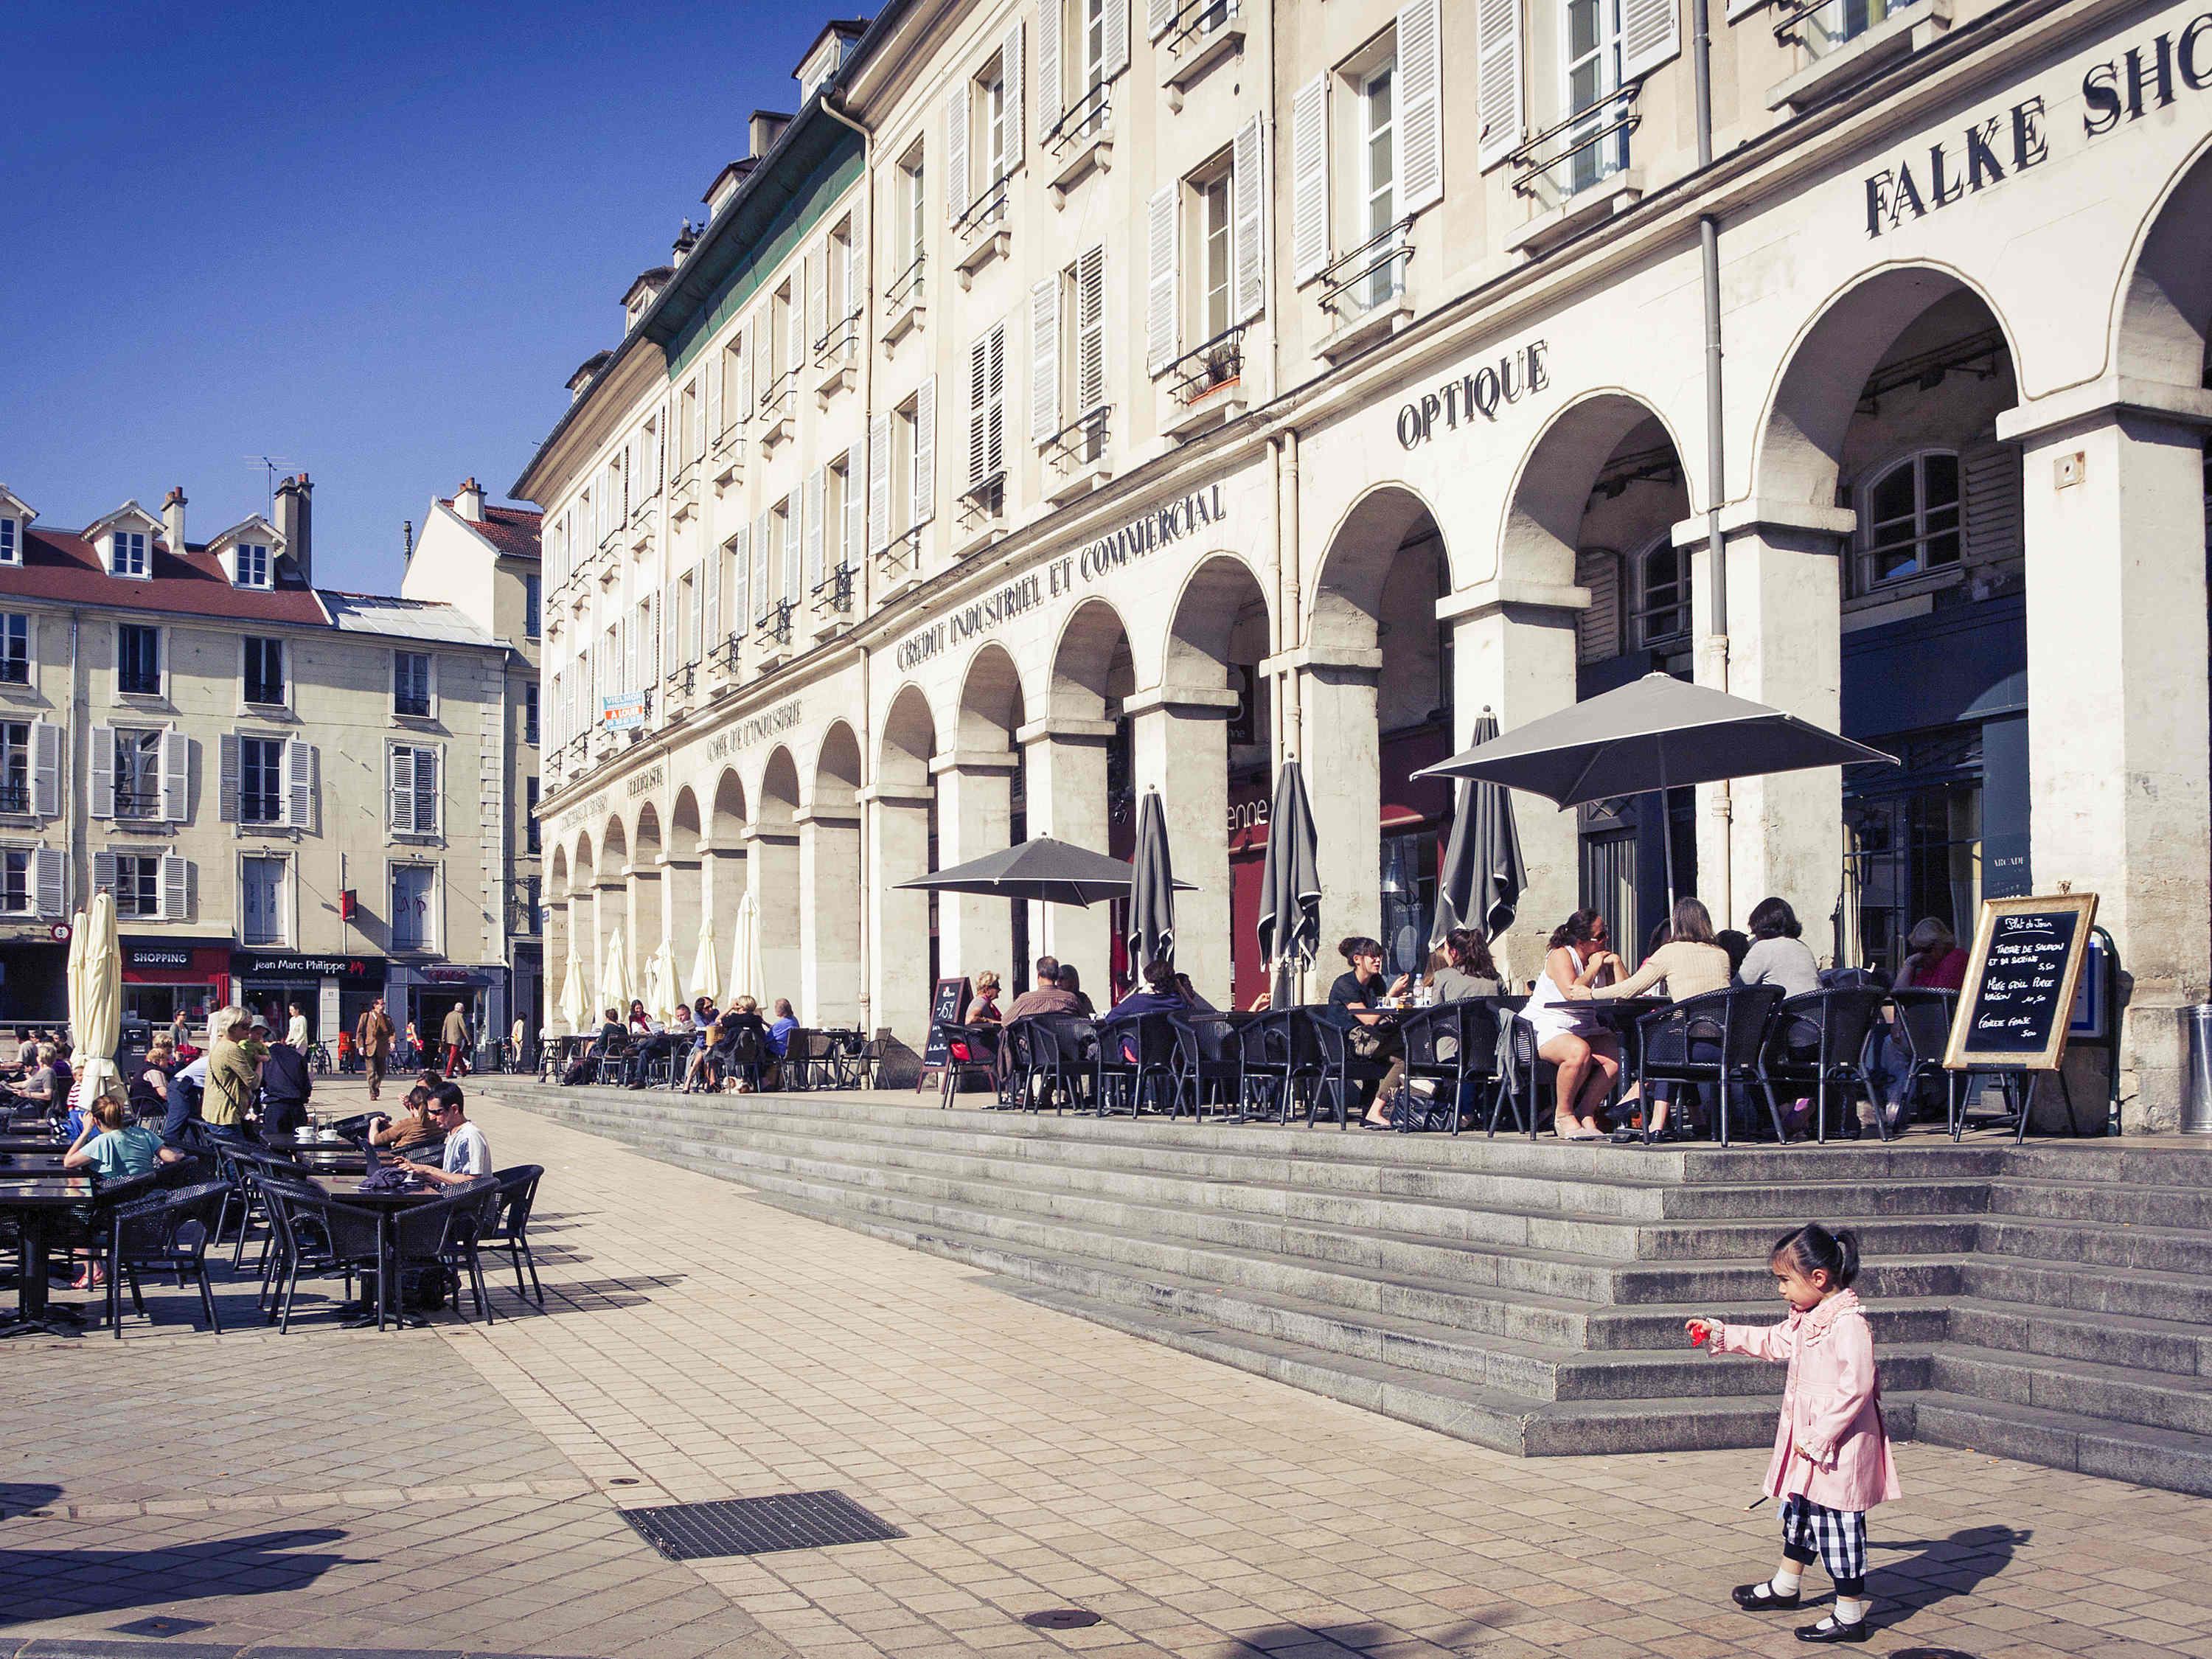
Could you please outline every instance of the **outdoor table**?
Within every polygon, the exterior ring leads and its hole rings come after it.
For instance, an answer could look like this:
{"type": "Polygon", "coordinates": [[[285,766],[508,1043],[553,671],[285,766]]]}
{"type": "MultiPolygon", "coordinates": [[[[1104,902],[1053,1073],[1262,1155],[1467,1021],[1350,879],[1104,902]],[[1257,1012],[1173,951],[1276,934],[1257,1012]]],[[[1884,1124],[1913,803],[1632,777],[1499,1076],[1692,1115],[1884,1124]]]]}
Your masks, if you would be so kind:
{"type": "Polygon", "coordinates": [[[78,1317],[75,1310],[48,1305],[48,1281],[52,1231],[56,1222],[68,1212],[92,1200],[94,1187],[89,1177],[50,1175],[9,1176],[0,1171],[0,1214],[14,1216],[19,1229],[17,1312],[15,1318],[0,1323],[0,1338],[24,1334],[64,1334],[71,1333],[78,1317]]]}
{"type": "Polygon", "coordinates": [[[1658,996],[1640,996],[1626,998],[1588,1000],[1568,1005],[1579,1012],[1587,1012],[1620,1036],[1622,1046],[1622,1064],[1613,1095],[1617,1102],[1623,1088],[1632,1081],[1639,1086],[1638,1099],[1642,1101],[1641,1085],[1644,1058],[1640,1023],[1644,1017],[1674,1006],[1673,999],[1658,996]]]}
{"type": "MultiPolygon", "coordinates": [[[[397,1279],[396,1265],[391,1261],[390,1218],[396,1212],[441,1197],[447,1189],[435,1184],[400,1191],[386,1190],[360,1191],[360,1178],[333,1180],[325,1177],[319,1183],[336,1202],[375,1212],[378,1257],[375,1321],[381,1330],[387,1313],[391,1287],[397,1279]]],[[[400,1310],[401,1324],[404,1324],[404,1310],[400,1310]]]]}
{"type": "Polygon", "coordinates": [[[61,1173],[67,1148],[55,1144],[33,1151],[0,1151],[0,1179],[21,1178],[30,1176],[61,1173]]]}

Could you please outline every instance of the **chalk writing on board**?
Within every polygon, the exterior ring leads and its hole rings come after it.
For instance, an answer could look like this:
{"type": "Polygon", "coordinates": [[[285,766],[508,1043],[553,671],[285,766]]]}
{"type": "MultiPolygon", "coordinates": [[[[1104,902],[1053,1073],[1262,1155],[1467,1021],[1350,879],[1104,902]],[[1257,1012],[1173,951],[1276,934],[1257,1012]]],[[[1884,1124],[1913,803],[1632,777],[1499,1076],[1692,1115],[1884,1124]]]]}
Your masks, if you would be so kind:
{"type": "Polygon", "coordinates": [[[2062,995],[2080,919],[2075,913],[2005,914],[1994,917],[1986,963],[1970,1015],[1966,1046],[1978,1053],[2039,1053],[2047,1046],[2062,1016],[2062,995]]]}

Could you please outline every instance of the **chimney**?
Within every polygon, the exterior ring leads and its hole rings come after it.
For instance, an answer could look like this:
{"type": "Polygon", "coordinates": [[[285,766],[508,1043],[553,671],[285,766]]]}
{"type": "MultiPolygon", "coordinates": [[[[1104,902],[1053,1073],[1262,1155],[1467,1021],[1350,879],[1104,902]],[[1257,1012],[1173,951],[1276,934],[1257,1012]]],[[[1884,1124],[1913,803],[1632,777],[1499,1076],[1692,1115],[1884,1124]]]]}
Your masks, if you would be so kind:
{"type": "Polygon", "coordinates": [[[483,523],[483,493],[477,480],[471,477],[465,480],[457,490],[452,503],[459,515],[473,525],[483,523]]]}
{"type": "Polygon", "coordinates": [[[788,114],[756,109],[750,117],[749,133],[750,153],[754,159],[764,157],[783,132],[792,118],[788,114]]]}
{"type": "Polygon", "coordinates": [[[680,265],[696,243],[698,236],[688,217],[683,221],[679,232],[672,246],[671,264],[680,265]]]}
{"type": "Polygon", "coordinates": [[[403,521],[403,562],[410,562],[414,547],[414,532],[411,520],[403,521]]]}
{"type": "Polygon", "coordinates": [[[301,583],[312,586],[312,537],[311,483],[305,471],[295,477],[288,477],[280,482],[276,495],[276,526],[301,583]]]}
{"type": "Polygon", "coordinates": [[[172,489],[164,499],[162,514],[169,551],[173,556],[182,556],[185,550],[185,511],[187,498],[180,485],[172,489]]]}

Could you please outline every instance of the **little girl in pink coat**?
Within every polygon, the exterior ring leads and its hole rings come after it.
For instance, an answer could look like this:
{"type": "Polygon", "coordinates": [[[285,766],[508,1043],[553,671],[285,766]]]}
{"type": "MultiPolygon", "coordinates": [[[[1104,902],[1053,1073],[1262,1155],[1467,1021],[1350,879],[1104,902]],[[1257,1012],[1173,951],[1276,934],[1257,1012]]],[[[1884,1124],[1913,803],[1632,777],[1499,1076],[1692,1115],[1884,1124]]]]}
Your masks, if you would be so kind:
{"type": "Polygon", "coordinates": [[[1900,1495],[1882,1416],[1870,1326],[1851,1285],[1860,1264],[1856,1235],[1811,1224],[1786,1234],[1775,1246],[1769,1263],[1791,1316],[1779,1326],[1751,1328],[1702,1317],[1686,1322],[1692,1340],[1715,1352],[1744,1353],[1789,1364],[1778,1430],[1765,1491],[1782,1500],[1783,1561],[1770,1580],[1735,1589],[1735,1603],[1753,1611],[1796,1609],[1803,1566],[1820,1559],[1835,1583],[1833,1613],[1795,1632],[1804,1643],[1865,1642],[1870,1634],[1865,1589],[1867,1509],[1900,1495]]]}

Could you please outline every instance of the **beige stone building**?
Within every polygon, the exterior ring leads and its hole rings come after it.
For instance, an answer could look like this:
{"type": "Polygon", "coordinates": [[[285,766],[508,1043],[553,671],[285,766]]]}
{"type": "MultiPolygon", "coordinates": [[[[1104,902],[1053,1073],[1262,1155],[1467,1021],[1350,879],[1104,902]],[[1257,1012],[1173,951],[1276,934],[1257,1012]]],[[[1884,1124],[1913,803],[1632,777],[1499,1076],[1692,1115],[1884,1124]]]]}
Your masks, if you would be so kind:
{"type": "Polygon", "coordinates": [[[507,792],[509,715],[524,659],[454,604],[319,590],[313,584],[312,486],[304,475],[279,487],[273,521],[256,516],[202,541],[188,539],[185,492],[173,489],[158,515],[131,501],[76,532],[50,528],[26,501],[0,489],[0,1024],[62,1019],[67,923],[99,887],[116,894],[124,957],[125,1014],[157,1023],[236,1000],[277,1019],[296,1001],[318,1039],[331,1041],[375,995],[388,995],[399,1020],[464,999],[480,1024],[505,1018],[508,848],[522,820],[507,792]]]}
{"type": "Polygon", "coordinates": [[[1462,745],[1486,708],[1507,727],[1654,669],[1695,676],[1869,740],[1901,764],[1755,781],[1565,815],[1522,803],[1530,886],[1504,953],[1518,977],[1553,921],[1594,902],[1633,941],[1658,918],[1664,837],[1717,917],[1736,926],[1770,892],[1791,900],[1824,956],[1894,967],[1918,918],[1969,927],[1984,895],[2092,888],[2132,981],[2122,1053],[2132,1122],[2165,1121],[2175,1106],[2184,1008],[2212,992],[2204,483],[2212,14],[2108,0],[1841,0],[1734,5],[1679,0],[917,1],[823,34],[799,70],[799,114],[754,118],[750,155],[714,179],[707,224],[624,296],[622,337],[579,370],[571,405],[515,489],[547,508],[549,972],[626,929],[635,960],[668,937],[685,963],[704,916],[726,945],[740,893],[758,897],[769,981],[811,1018],[921,1034],[933,974],[1007,973],[1049,945],[1103,987],[1121,964],[1110,915],[902,892],[897,881],[1040,831],[1119,849],[1142,790],[1162,790],[1180,874],[1178,959],[1217,1000],[1257,988],[1256,884],[1273,767],[1304,758],[1321,824],[1325,933],[1376,933],[1403,963],[1424,943],[1451,797],[1413,774],[1462,745]]]}

